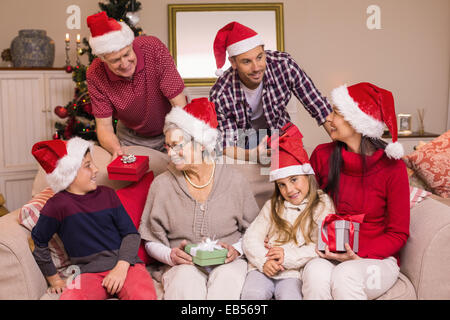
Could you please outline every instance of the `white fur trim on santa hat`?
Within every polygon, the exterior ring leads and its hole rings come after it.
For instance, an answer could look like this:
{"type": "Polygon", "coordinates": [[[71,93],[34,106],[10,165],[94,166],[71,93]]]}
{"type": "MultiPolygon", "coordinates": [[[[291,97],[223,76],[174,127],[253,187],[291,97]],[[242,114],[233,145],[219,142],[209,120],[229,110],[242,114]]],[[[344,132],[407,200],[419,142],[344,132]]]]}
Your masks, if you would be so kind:
{"type": "Polygon", "coordinates": [[[397,141],[393,143],[390,143],[386,146],[385,151],[386,155],[390,158],[399,159],[403,157],[404,153],[404,149],[402,145],[402,144],[397,141]]]}
{"type": "Polygon", "coordinates": [[[173,123],[193,137],[193,139],[199,143],[203,146],[210,152],[211,152],[215,149],[217,142],[218,133],[217,129],[212,128],[208,124],[185,111],[182,107],[173,107],[171,111],[167,115],[165,119],[166,124],[169,123],[173,123]]]}
{"type": "Polygon", "coordinates": [[[260,45],[264,45],[264,43],[260,35],[258,34],[257,34],[252,37],[242,40],[228,46],[227,48],[227,52],[230,58],[231,57],[241,54],[250,50],[260,45]]]}
{"type": "Polygon", "coordinates": [[[46,177],[49,184],[55,193],[65,189],[73,182],[77,175],[78,171],[81,166],[85,153],[89,149],[92,155],[93,143],[78,137],[74,137],[68,141],[66,146],[67,152],[65,156],[58,160],[56,167],[50,175],[49,173],[46,177]]]}
{"type": "Polygon", "coordinates": [[[358,107],[358,103],[354,101],[352,97],[350,96],[346,85],[339,86],[341,87],[333,89],[331,93],[332,102],[337,108],[338,106],[339,111],[343,116],[345,120],[349,122],[356,131],[366,136],[374,138],[380,138],[382,135],[384,130],[384,126],[383,122],[377,120],[370,116],[364,112],[358,107]]]}
{"type": "Polygon", "coordinates": [[[270,176],[269,178],[270,182],[271,182],[291,176],[296,175],[313,175],[315,174],[310,164],[306,163],[302,165],[298,165],[290,166],[274,170],[270,172],[270,176]]]}
{"type": "Polygon", "coordinates": [[[134,39],[134,33],[128,25],[124,22],[119,22],[122,28],[121,30],[113,31],[100,36],[94,37],[91,36],[89,40],[89,44],[92,49],[92,53],[95,55],[105,54],[119,51],[132,43],[134,39]]]}

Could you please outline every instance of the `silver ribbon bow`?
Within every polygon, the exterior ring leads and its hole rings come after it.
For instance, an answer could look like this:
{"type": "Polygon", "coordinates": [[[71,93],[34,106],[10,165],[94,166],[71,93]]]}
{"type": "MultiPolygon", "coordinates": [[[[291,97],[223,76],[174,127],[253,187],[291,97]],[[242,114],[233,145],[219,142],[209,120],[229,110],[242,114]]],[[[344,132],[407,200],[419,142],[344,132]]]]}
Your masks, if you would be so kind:
{"type": "Polygon", "coordinates": [[[192,256],[196,256],[198,250],[199,251],[207,251],[211,252],[215,250],[216,249],[220,250],[224,248],[223,247],[217,244],[218,240],[213,241],[209,238],[207,238],[204,240],[198,245],[190,249],[190,255],[192,256]]]}
{"type": "Polygon", "coordinates": [[[126,164],[133,163],[136,161],[136,157],[132,154],[128,154],[130,155],[124,155],[121,157],[121,161],[126,164]]]}

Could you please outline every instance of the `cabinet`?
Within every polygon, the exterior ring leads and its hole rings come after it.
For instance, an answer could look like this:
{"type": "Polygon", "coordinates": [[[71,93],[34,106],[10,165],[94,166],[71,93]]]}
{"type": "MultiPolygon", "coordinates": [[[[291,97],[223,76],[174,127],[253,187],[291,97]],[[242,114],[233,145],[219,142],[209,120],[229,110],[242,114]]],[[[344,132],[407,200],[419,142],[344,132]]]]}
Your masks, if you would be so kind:
{"type": "Polygon", "coordinates": [[[51,139],[54,131],[54,122],[58,119],[53,110],[56,105],[64,105],[72,99],[75,86],[71,78],[71,74],[67,74],[63,69],[37,70],[2,69],[0,74],[0,191],[6,199],[6,207],[11,211],[18,208],[30,199],[33,180],[39,166],[31,154],[32,145],[37,141],[51,139]]]}

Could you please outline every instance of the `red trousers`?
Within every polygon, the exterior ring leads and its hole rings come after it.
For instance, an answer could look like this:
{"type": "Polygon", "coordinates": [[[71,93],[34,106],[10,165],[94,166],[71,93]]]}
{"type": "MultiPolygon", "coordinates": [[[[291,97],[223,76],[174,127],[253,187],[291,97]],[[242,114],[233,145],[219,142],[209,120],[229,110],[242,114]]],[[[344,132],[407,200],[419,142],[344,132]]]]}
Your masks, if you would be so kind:
{"type": "MultiPolygon", "coordinates": [[[[156,300],[157,297],[151,276],[147,271],[144,264],[140,263],[129,267],[126,279],[122,288],[115,296],[122,300],[156,300]]],[[[102,285],[102,281],[110,271],[104,271],[106,272],[94,273],[83,273],[78,276],[79,279],[75,279],[71,287],[73,288],[65,288],[59,299],[62,300],[104,300],[112,297],[102,285]]]]}

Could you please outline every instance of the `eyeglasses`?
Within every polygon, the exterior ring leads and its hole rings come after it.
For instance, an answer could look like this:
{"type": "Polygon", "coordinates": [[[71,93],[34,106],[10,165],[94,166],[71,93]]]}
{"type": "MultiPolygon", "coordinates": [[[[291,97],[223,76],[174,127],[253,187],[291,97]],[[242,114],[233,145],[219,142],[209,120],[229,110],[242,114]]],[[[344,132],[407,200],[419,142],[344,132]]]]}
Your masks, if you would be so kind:
{"type": "Polygon", "coordinates": [[[184,148],[185,145],[186,147],[186,143],[181,143],[179,144],[178,144],[171,146],[167,144],[164,144],[165,149],[169,152],[170,149],[174,151],[176,153],[177,153],[184,148]]]}

